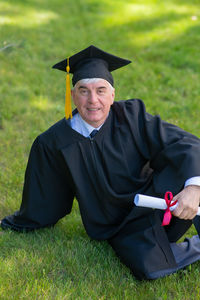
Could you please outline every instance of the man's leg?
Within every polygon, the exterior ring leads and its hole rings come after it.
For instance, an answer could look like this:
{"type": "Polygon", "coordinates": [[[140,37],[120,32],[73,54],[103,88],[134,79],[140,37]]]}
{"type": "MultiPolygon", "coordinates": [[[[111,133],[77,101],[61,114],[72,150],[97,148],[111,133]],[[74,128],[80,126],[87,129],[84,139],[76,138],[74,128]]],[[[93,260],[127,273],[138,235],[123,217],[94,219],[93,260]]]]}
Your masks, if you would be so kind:
{"type": "Polygon", "coordinates": [[[152,211],[152,214],[132,220],[130,218],[128,221],[113,237],[108,240],[110,244],[118,256],[125,265],[130,268],[133,274],[139,279],[154,279],[168,274],[168,270],[176,269],[177,266],[165,231],[161,225],[161,220],[158,211],[156,212],[152,211]]]}
{"type": "Polygon", "coordinates": [[[145,217],[138,220],[130,221],[113,237],[109,241],[112,247],[120,258],[131,270],[138,279],[154,279],[168,275],[169,275],[185,267],[190,264],[200,260],[200,241],[198,236],[195,236],[189,239],[186,238],[184,242],[176,244],[177,240],[182,237],[192,224],[193,221],[183,220],[173,217],[169,227],[161,227],[162,215],[157,211],[154,216],[152,215],[146,218],[145,217]],[[171,256],[170,252],[173,253],[171,256]]]}
{"type": "Polygon", "coordinates": [[[168,237],[170,243],[171,242],[177,242],[187,231],[191,226],[192,224],[192,220],[186,220],[180,219],[176,217],[173,216],[171,220],[170,225],[164,226],[164,228],[168,237]]]}

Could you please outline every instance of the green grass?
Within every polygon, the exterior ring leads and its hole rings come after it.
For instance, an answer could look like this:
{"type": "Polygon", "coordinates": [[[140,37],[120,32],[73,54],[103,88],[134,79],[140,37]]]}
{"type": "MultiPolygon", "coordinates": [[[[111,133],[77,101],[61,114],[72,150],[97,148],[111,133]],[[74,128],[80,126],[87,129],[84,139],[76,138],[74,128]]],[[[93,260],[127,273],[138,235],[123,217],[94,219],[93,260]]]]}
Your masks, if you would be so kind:
{"type": "MultiPolygon", "coordinates": [[[[118,0],[50,0],[0,0],[0,183],[0,218],[12,213],[20,207],[24,173],[31,144],[36,136],[64,116],[65,74],[50,68],[54,63],[92,44],[114,54],[133,60],[132,64],[113,73],[116,87],[116,99],[140,98],[144,100],[148,111],[154,114],[160,114],[162,118],[179,126],[199,136],[200,128],[199,116],[200,106],[200,58],[199,54],[200,36],[200,0],[165,0],[128,1],[118,0]]],[[[80,218],[76,201],[72,213],[58,222],[54,228],[41,230],[28,234],[19,234],[8,231],[0,234],[0,299],[112,299],[151,299],[161,300],[170,299],[182,300],[200,299],[200,262],[188,268],[166,278],[151,282],[138,282],[120,262],[106,242],[91,241],[86,234],[80,218]]],[[[189,235],[194,234],[194,229],[190,229],[189,235]]]]}

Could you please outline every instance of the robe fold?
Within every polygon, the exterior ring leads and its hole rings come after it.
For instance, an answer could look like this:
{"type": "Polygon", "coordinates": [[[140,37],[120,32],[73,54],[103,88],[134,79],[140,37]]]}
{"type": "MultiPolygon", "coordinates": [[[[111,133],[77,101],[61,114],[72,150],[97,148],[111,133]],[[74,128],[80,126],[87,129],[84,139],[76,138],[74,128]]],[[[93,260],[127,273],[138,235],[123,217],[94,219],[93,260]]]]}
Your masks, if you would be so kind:
{"type": "MultiPolygon", "coordinates": [[[[142,101],[137,99],[115,102],[111,107],[107,120],[93,139],[86,138],[71,128],[70,120],[62,119],[36,138],[32,146],[25,175],[22,203],[19,211],[10,216],[5,217],[2,221],[1,226],[19,231],[27,231],[53,225],[61,218],[70,213],[75,196],[78,202],[83,223],[89,237],[99,240],[108,240],[113,248],[125,264],[129,266],[137,278],[151,278],[151,274],[161,270],[176,268],[177,264],[174,257],[167,231],[161,225],[161,211],[156,212],[146,208],[135,207],[133,203],[134,195],[138,193],[162,197],[168,189],[175,195],[182,189],[186,180],[191,177],[200,175],[200,140],[193,135],[173,125],[163,121],[159,117],[148,114],[142,101]],[[136,258],[131,262],[126,260],[126,254],[136,258]]],[[[187,228],[192,224],[189,220],[187,228]]]]}

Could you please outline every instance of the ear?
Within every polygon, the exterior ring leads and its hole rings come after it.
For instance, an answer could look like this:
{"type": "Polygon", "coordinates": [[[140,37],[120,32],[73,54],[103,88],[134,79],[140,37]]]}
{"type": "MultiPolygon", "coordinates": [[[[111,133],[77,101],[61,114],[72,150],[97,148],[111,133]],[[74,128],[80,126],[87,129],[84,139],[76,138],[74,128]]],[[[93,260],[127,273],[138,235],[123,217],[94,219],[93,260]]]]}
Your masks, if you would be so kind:
{"type": "Polygon", "coordinates": [[[114,102],[115,94],[115,89],[113,87],[112,94],[112,104],[114,102]]]}
{"type": "Polygon", "coordinates": [[[71,93],[72,100],[76,107],[76,103],[75,98],[76,100],[75,93],[75,89],[73,89],[72,88],[71,93]]]}
{"type": "Polygon", "coordinates": [[[74,101],[75,95],[75,90],[73,88],[71,91],[71,96],[73,101],[74,101]]]}

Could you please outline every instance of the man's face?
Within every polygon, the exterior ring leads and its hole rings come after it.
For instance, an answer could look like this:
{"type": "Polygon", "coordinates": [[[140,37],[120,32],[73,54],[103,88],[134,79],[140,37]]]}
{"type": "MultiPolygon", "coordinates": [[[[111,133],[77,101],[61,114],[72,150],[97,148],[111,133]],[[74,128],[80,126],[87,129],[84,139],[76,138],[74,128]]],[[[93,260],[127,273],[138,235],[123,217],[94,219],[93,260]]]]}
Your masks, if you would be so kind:
{"type": "Polygon", "coordinates": [[[112,91],[111,87],[107,81],[103,79],[98,79],[100,80],[90,83],[81,83],[81,81],[78,81],[72,93],[72,97],[75,104],[79,113],[83,119],[85,121],[89,124],[96,128],[100,126],[106,119],[108,115],[111,106],[114,100],[115,93],[114,88],[112,91]]]}

